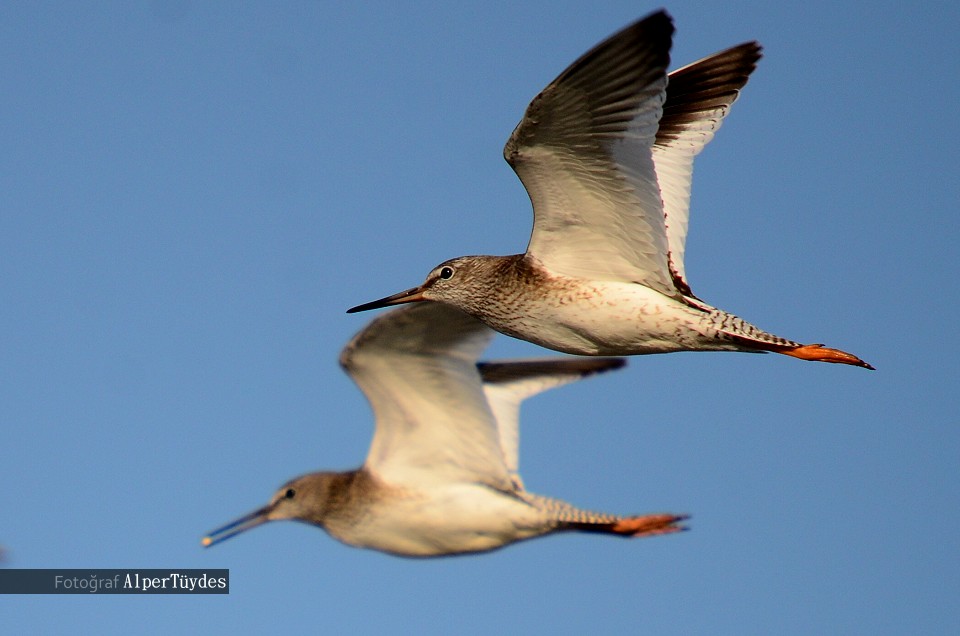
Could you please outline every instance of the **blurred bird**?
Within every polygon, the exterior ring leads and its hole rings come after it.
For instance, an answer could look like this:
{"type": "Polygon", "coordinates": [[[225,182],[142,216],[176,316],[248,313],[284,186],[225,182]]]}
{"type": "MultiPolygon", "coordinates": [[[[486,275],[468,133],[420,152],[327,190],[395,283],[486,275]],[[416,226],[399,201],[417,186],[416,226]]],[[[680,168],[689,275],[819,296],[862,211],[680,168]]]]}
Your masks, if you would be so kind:
{"type": "Polygon", "coordinates": [[[210,533],[202,542],[207,547],[269,521],[291,519],[318,525],[343,543],[405,556],[438,556],[491,550],[517,541],[560,531],[583,531],[633,537],[679,532],[684,515],[660,514],[627,517],[586,511],[559,500],[526,492],[518,473],[518,422],[520,401],[532,395],[599,372],[622,367],[626,362],[615,358],[564,358],[478,363],[477,359],[495,333],[472,317],[443,304],[430,303],[397,309],[375,319],[345,346],[339,362],[368,398],[376,417],[375,434],[364,466],[347,472],[315,472],[284,483],[265,506],[210,533]]]}

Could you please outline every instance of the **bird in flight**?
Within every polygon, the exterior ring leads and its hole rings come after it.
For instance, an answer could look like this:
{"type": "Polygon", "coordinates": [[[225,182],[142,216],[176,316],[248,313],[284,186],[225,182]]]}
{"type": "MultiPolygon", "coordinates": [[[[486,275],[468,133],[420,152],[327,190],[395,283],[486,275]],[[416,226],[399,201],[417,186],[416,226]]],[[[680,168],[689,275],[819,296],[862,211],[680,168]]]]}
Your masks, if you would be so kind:
{"type": "Polygon", "coordinates": [[[294,478],[278,489],[268,504],[208,534],[201,543],[208,547],[268,521],[290,519],[315,524],[346,544],[406,556],[439,556],[492,550],[517,541],[563,531],[578,531],[636,537],[676,533],[686,515],[668,514],[625,516],[585,511],[563,501],[531,493],[524,488],[518,469],[520,403],[530,395],[626,364],[621,358],[561,358],[478,363],[478,358],[495,333],[483,323],[455,309],[435,302],[399,308],[376,318],[345,346],[339,361],[367,397],[375,414],[375,431],[366,461],[359,469],[342,472],[317,472],[294,478]]]}
{"type": "Polygon", "coordinates": [[[532,101],[504,147],[504,155],[525,186],[534,208],[533,230],[525,253],[508,256],[462,256],[436,266],[421,285],[350,309],[349,313],[419,301],[437,301],[461,309],[499,332],[565,353],[603,356],[695,351],[775,352],[802,359],[874,368],[853,354],[816,344],[803,344],[774,335],[699,299],[687,283],[684,262],[693,160],[713,136],[754,69],[762,50],[756,42],[743,43],[667,74],[674,24],[667,13],[661,10],[621,30],[576,60],[532,101]]]}

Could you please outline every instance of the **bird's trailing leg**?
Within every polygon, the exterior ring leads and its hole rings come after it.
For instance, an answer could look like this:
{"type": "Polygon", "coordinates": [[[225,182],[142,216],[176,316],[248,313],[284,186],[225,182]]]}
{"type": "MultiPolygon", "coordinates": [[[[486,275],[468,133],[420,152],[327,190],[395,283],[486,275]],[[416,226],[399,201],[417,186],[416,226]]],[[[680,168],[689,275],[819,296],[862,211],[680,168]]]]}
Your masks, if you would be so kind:
{"type": "Polygon", "coordinates": [[[845,364],[852,365],[874,370],[873,366],[867,363],[855,355],[836,349],[825,347],[821,344],[809,344],[790,348],[776,349],[776,352],[803,360],[845,364]]]}
{"type": "Polygon", "coordinates": [[[654,536],[679,532],[688,529],[678,524],[689,518],[690,515],[666,513],[632,516],[628,517],[579,509],[563,501],[525,492],[522,497],[540,509],[551,514],[557,523],[556,530],[567,530],[597,533],[614,534],[627,537],[654,536]]]}
{"type": "Polygon", "coordinates": [[[635,537],[643,537],[670,534],[688,529],[678,523],[690,517],[688,515],[658,514],[623,518],[610,526],[610,532],[624,536],[635,537]]]}

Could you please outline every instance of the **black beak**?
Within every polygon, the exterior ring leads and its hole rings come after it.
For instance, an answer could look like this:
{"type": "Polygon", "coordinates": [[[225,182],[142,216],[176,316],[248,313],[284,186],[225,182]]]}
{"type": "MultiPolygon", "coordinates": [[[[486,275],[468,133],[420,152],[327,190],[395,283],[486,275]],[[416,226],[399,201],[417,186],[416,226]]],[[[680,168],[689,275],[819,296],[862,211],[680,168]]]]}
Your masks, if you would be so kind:
{"type": "Polygon", "coordinates": [[[347,310],[347,313],[355,313],[395,305],[426,300],[423,296],[426,286],[422,285],[380,299],[356,306],[347,310]]]}
{"type": "Polygon", "coordinates": [[[211,532],[203,538],[202,543],[203,547],[209,547],[232,537],[240,533],[260,525],[269,521],[268,515],[272,508],[270,505],[263,507],[233,521],[211,532]]]}

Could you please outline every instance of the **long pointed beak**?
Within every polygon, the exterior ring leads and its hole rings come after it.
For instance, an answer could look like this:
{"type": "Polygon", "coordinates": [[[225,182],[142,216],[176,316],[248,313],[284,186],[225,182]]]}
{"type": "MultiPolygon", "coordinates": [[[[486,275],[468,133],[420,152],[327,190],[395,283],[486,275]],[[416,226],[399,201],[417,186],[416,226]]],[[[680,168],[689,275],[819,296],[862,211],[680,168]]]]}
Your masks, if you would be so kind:
{"type": "Polygon", "coordinates": [[[355,313],[399,304],[422,301],[426,300],[423,295],[427,285],[422,285],[380,299],[353,307],[347,310],[347,313],[355,313]]]}
{"type": "Polygon", "coordinates": [[[226,540],[240,533],[263,524],[270,520],[268,515],[272,508],[268,505],[263,507],[233,521],[211,532],[203,538],[201,543],[206,548],[226,540]]]}

